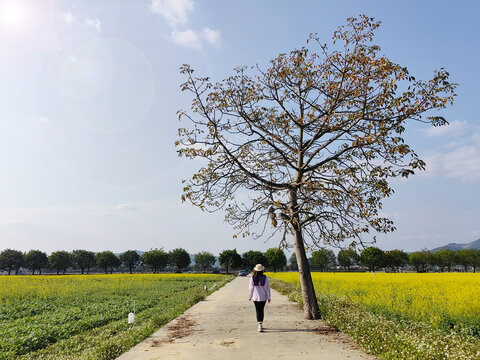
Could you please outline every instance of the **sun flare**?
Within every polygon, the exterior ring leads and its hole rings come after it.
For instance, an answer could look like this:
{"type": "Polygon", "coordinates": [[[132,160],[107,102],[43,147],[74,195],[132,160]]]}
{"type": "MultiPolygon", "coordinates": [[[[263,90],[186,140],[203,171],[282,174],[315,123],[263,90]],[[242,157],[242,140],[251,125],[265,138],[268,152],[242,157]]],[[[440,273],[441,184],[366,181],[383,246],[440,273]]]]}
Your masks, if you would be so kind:
{"type": "Polygon", "coordinates": [[[0,0],[0,54],[20,54],[30,52],[42,44],[52,27],[54,15],[53,0],[0,0]]]}
{"type": "Polygon", "coordinates": [[[0,4],[0,24],[4,27],[13,28],[17,28],[21,27],[26,24],[28,18],[29,10],[24,1],[18,0],[3,0],[0,4]]]}

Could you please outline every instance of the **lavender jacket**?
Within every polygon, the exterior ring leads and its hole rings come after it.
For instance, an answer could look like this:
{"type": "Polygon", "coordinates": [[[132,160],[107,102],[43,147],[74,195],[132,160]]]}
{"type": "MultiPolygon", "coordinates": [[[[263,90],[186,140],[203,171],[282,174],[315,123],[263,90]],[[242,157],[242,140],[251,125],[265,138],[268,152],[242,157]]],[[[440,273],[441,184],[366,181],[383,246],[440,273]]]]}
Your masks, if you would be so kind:
{"type": "Polygon", "coordinates": [[[270,287],[269,286],[268,277],[266,277],[265,284],[264,286],[259,285],[255,287],[253,280],[253,276],[250,280],[249,289],[249,299],[251,299],[254,301],[266,301],[270,299],[271,299],[270,287]]]}

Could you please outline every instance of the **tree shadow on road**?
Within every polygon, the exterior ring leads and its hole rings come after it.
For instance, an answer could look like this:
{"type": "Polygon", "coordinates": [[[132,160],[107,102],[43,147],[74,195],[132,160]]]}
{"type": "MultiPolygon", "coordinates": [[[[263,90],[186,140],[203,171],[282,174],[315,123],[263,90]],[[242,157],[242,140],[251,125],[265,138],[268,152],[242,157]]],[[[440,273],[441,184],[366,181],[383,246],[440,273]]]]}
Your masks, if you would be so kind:
{"type": "Polygon", "coordinates": [[[268,328],[264,328],[264,332],[276,332],[280,333],[285,332],[309,332],[325,334],[338,332],[338,330],[334,328],[326,327],[319,327],[317,328],[309,328],[303,329],[299,328],[287,329],[268,328]]]}

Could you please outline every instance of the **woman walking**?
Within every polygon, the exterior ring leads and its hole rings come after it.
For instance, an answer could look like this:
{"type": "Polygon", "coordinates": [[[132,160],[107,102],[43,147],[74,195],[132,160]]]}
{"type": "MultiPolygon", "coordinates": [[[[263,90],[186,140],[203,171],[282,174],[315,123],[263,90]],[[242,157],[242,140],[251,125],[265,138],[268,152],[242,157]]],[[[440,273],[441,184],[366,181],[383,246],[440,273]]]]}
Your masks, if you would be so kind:
{"type": "Polygon", "coordinates": [[[256,316],[258,323],[258,331],[262,333],[263,329],[264,309],[266,302],[270,303],[271,299],[271,295],[270,290],[268,279],[263,273],[265,268],[261,264],[257,264],[253,270],[253,275],[250,281],[249,288],[249,301],[253,300],[255,306],[256,312],[256,316]]]}

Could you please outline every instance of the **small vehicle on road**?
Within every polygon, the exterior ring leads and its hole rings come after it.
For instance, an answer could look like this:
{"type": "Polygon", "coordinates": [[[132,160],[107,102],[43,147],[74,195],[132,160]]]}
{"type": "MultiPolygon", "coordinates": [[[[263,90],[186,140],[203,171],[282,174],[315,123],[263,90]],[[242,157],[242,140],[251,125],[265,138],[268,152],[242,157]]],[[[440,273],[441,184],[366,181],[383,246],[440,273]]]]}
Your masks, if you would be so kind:
{"type": "Polygon", "coordinates": [[[249,271],[247,270],[239,270],[238,273],[239,276],[247,276],[249,273],[249,271]]]}

